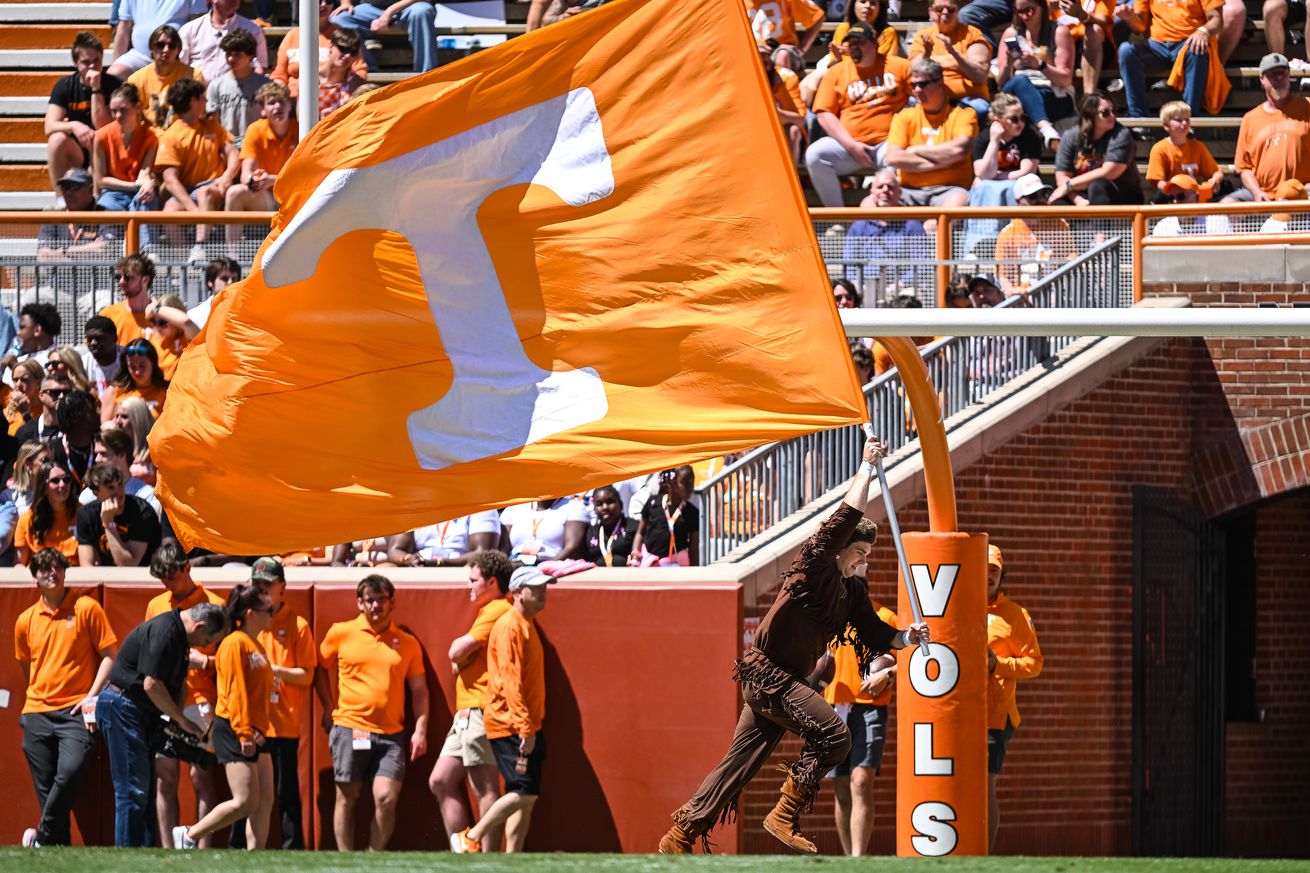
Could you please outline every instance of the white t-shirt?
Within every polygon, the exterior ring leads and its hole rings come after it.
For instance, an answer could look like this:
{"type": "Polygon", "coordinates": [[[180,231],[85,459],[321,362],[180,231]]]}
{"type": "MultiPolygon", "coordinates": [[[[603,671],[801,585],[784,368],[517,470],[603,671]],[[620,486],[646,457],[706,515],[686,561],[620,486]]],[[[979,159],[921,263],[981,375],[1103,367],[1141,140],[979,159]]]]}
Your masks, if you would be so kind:
{"type": "Polygon", "coordinates": [[[120,356],[116,355],[113,361],[107,365],[101,365],[94,357],[85,345],[79,345],[74,348],[80,356],[84,371],[98,396],[103,396],[105,390],[117,375],[120,365],[120,356]]]}
{"type": "Polygon", "coordinates": [[[436,558],[456,558],[469,551],[471,535],[485,533],[500,534],[502,527],[498,510],[489,510],[438,524],[424,526],[413,530],[416,552],[423,560],[432,560],[436,558]]]}
{"type": "Polygon", "coordinates": [[[204,15],[207,11],[207,3],[203,0],[122,0],[119,10],[120,20],[133,21],[131,47],[145,56],[150,57],[149,40],[151,33],[161,25],[170,24],[180,30],[193,16],[204,15]]]}
{"type": "Polygon", "coordinates": [[[179,58],[182,62],[200,71],[206,82],[212,82],[229,71],[225,54],[220,47],[220,40],[237,27],[246,30],[255,37],[257,48],[254,66],[257,73],[268,70],[268,55],[267,42],[262,30],[249,19],[238,14],[223,29],[215,28],[210,15],[205,15],[189,22],[179,29],[182,45],[179,58]]]}
{"type": "Polygon", "coordinates": [[[577,498],[558,498],[548,509],[539,509],[536,502],[516,505],[505,509],[500,520],[503,527],[510,528],[510,558],[527,563],[534,563],[539,560],[548,560],[557,557],[564,545],[565,524],[569,521],[578,521],[585,525],[590,524],[590,514],[585,504],[577,498]]]}

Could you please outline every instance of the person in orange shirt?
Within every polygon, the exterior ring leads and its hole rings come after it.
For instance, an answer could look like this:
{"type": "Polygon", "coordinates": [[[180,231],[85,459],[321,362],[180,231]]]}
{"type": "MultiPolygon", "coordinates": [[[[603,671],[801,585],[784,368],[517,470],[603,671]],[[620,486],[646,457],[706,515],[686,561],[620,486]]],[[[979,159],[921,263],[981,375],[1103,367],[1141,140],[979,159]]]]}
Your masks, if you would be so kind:
{"type": "Polygon", "coordinates": [[[150,325],[145,336],[154,347],[159,361],[159,368],[165,382],[171,382],[182,355],[193,336],[189,332],[184,301],[176,294],[169,294],[147,305],[146,314],[150,325]]]}
{"type": "MultiPolygon", "coordinates": [[[[888,707],[891,701],[896,673],[896,663],[871,665],[867,673],[861,677],[858,654],[849,642],[828,649],[821,658],[815,672],[817,678],[829,678],[822,697],[843,717],[850,732],[852,743],[848,757],[829,774],[833,781],[836,826],[844,854],[851,856],[867,856],[874,823],[874,776],[878,775],[888,726],[888,707]]],[[[896,614],[870,597],[875,612],[887,625],[896,624],[896,614]]],[[[857,566],[853,576],[862,577],[867,568],[857,566]]]]}
{"type": "MultiPolygon", "coordinates": [[[[186,610],[201,603],[225,604],[224,599],[193,581],[185,552],[178,544],[169,542],[158,547],[150,563],[150,574],[159,580],[167,590],[153,598],[146,606],[145,620],[176,609],[186,610]]],[[[215,672],[215,645],[199,649],[191,648],[182,711],[186,718],[208,732],[213,720],[213,708],[218,696],[215,672]]],[[[173,848],[174,829],[179,823],[178,788],[181,762],[158,755],[155,760],[156,811],[162,848],[173,848]]],[[[203,819],[217,804],[217,787],[212,769],[191,764],[188,770],[197,801],[197,819],[203,819]]],[[[202,847],[208,848],[211,840],[207,837],[201,841],[202,847]]]]}
{"type": "MultiPolygon", "coordinates": [[[[1023,294],[1043,273],[1052,270],[1076,256],[1077,250],[1069,224],[1063,218],[1022,218],[1016,217],[998,234],[995,246],[995,257],[997,261],[997,274],[1002,290],[1008,295],[1023,294]]],[[[1028,174],[1015,181],[1014,196],[1020,207],[1042,206],[1047,204],[1052,189],[1035,174],[1028,174]]]]}
{"type": "Polygon", "coordinates": [[[1171,68],[1179,54],[1185,53],[1184,63],[1185,83],[1182,99],[1197,113],[1203,113],[1207,80],[1211,63],[1222,64],[1221,59],[1211,57],[1210,46],[1217,43],[1224,25],[1222,10],[1226,8],[1225,0],[1134,0],[1131,10],[1125,6],[1122,14],[1131,29],[1138,33],[1147,33],[1148,39],[1138,42],[1126,40],[1119,45],[1118,55],[1129,115],[1136,117],[1149,116],[1145,76],[1147,69],[1171,68]]]}
{"type": "Polygon", "coordinates": [[[505,792],[483,815],[476,825],[450,835],[453,853],[481,852],[481,844],[502,826],[506,826],[506,852],[522,852],[540,789],[542,768],[546,754],[546,745],[541,730],[545,715],[544,653],[534,618],[545,608],[547,586],[556,581],[532,567],[520,567],[510,576],[509,591],[514,603],[493,625],[487,645],[487,684],[484,700],[484,725],[498,766],[505,783],[505,792]]]}
{"type": "MultiPolygon", "coordinates": [[[[305,849],[299,774],[299,749],[301,718],[308,688],[312,685],[318,661],[317,649],[309,623],[285,602],[286,582],[282,565],[273,557],[260,557],[252,565],[250,582],[270,598],[274,611],[271,624],[258,634],[258,640],[270,662],[273,676],[269,704],[269,727],[263,748],[270,756],[273,770],[273,789],[281,818],[282,849],[294,850],[305,849]]],[[[238,821],[233,824],[228,846],[243,849],[247,844],[245,823],[238,821]]]]}
{"type": "Polygon", "coordinates": [[[824,206],[837,207],[844,205],[839,176],[879,168],[885,164],[885,147],[893,115],[907,104],[910,95],[907,84],[910,74],[909,64],[905,59],[888,55],[878,50],[873,29],[865,23],[851,24],[845,36],[844,58],[824,72],[813,106],[818,123],[826,134],[808,147],[805,158],[812,185],[824,206]]]}
{"type": "Polygon", "coordinates": [[[820,25],[824,17],[824,10],[809,0],[744,0],[746,11],[758,44],[772,42],[782,45],[797,46],[803,55],[813,44],[821,29],[820,25]],[[798,27],[805,32],[803,37],[797,36],[798,27]]]}
{"type": "Polygon", "coordinates": [[[799,77],[789,68],[775,65],[772,59],[772,54],[768,46],[760,45],[758,49],[774,101],[774,108],[787,139],[794,165],[799,163],[806,138],[805,131],[806,107],[801,97],[799,77]]]}
{"type": "Polygon", "coordinates": [[[197,849],[198,841],[242,818],[246,818],[246,849],[255,850],[262,848],[268,832],[269,816],[274,798],[273,767],[265,742],[270,729],[269,710],[274,678],[272,668],[259,638],[270,627],[275,608],[271,599],[258,585],[237,584],[232,591],[225,606],[232,631],[220,643],[216,657],[218,696],[210,735],[218,762],[223,765],[231,797],[213,808],[190,828],[178,824],[173,831],[174,849],[197,849]]]}
{"type": "Polygon", "coordinates": [[[929,7],[930,25],[918,31],[910,42],[909,57],[911,62],[924,56],[939,64],[943,71],[945,86],[950,98],[961,101],[974,109],[978,114],[978,124],[986,123],[990,111],[988,81],[992,56],[992,50],[987,38],[981,30],[959,19],[960,5],[958,0],[931,0],[929,7]]]}
{"type": "MultiPolygon", "coordinates": [[[[468,632],[452,641],[448,656],[455,671],[455,716],[429,780],[429,786],[438,802],[448,836],[468,829],[471,823],[466,801],[465,778],[469,781],[478,800],[480,814],[485,817],[499,796],[499,771],[483,724],[483,699],[488,682],[487,644],[496,621],[512,607],[507,595],[513,568],[507,556],[498,550],[479,550],[470,557],[468,568],[469,599],[477,608],[476,616],[468,632]]],[[[490,833],[487,842],[489,848],[499,843],[499,833],[490,833]]]]}
{"type": "Polygon", "coordinates": [[[997,796],[997,783],[1005,760],[1008,743],[1020,722],[1015,693],[1017,681],[1037,678],[1043,667],[1043,658],[1035,630],[1027,610],[1008,598],[1001,590],[1005,575],[1003,554],[997,545],[989,545],[988,570],[987,664],[989,675],[987,700],[988,722],[988,754],[989,852],[994,849],[1000,818],[997,796]]]}
{"type": "Polygon", "coordinates": [[[141,211],[157,208],[153,164],[157,151],[158,140],[150,126],[145,123],[136,86],[127,83],[114,91],[109,103],[109,111],[114,120],[96,132],[92,155],[93,180],[99,195],[97,203],[103,208],[112,211],[141,211]]]}
{"type": "MultiPolygon", "coordinates": [[[[292,97],[285,86],[273,81],[259,87],[254,100],[263,107],[263,117],[248,127],[240,150],[241,166],[241,182],[229,188],[225,199],[226,211],[274,211],[278,208],[272,192],[277,176],[299,142],[298,127],[291,122],[292,97]]],[[[239,243],[245,228],[237,223],[225,227],[226,240],[230,248],[239,243]]]]}
{"type": "MultiPolygon", "coordinates": [[[[205,85],[191,79],[182,79],[169,87],[168,98],[176,119],[161,137],[155,167],[162,173],[164,212],[195,211],[222,211],[227,190],[236,182],[240,168],[239,152],[232,142],[233,137],[217,119],[206,115],[205,85]]],[[[210,226],[201,224],[196,226],[195,243],[188,256],[189,263],[205,264],[210,260],[205,248],[210,226]]],[[[181,234],[173,234],[173,245],[181,245],[181,234]]]]}
{"type": "Polygon", "coordinates": [[[143,255],[134,253],[120,258],[113,266],[119,294],[123,299],[100,310],[99,315],[111,319],[117,330],[117,345],[124,346],[134,339],[143,336],[148,324],[146,310],[150,300],[150,290],[157,273],[153,261],[143,255]]]}
{"type": "MultiPolygon", "coordinates": [[[[293,27],[279,43],[276,65],[270,76],[274,81],[287,85],[293,102],[297,99],[299,91],[300,63],[299,28],[293,27]]],[[[321,58],[328,53],[331,35],[339,29],[329,19],[336,6],[333,0],[319,0],[318,8],[319,14],[319,53],[321,58]]],[[[352,68],[355,75],[366,80],[368,71],[367,64],[362,55],[357,55],[352,68]]]]}
{"type": "Polygon", "coordinates": [[[179,79],[194,79],[204,84],[204,80],[199,71],[180,61],[181,38],[176,28],[169,24],[162,24],[150,33],[149,48],[152,62],[132,73],[127,79],[128,83],[137,87],[145,116],[152,126],[161,131],[169,127],[173,120],[172,113],[167,102],[167,94],[170,87],[179,79]]]}
{"type": "Polygon", "coordinates": [[[35,478],[34,497],[31,509],[19,518],[13,540],[16,551],[15,566],[27,566],[34,555],[47,548],[57,549],[71,566],[79,563],[75,527],[78,499],[73,476],[63,467],[53,463],[45,463],[39,469],[35,478]]]}
{"type": "Polygon", "coordinates": [[[138,338],[129,342],[122,350],[120,367],[102,403],[101,414],[102,422],[112,419],[119,403],[128,398],[135,397],[144,401],[155,419],[161,414],[165,401],[169,384],[159,363],[159,355],[154,345],[147,338],[138,338]]]}
{"type": "Polygon", "coordinates": [[[1235,192],[1230,199],[1261,202],[1275,199],[1274,192],[1282,183],[1292,180],[1310,184],[1310,98],[1292,93],[1288,59],[1283,55],[1270,53],[1259,64],[1260,81],[1267,99],[1246,113],[1242,118],[1235,154],[1234,167],[1240,174],[1244,189],[1235,192]]]}
{"type": "Polygon", "coordinates": [[[1205,200],[1209,199],[1223,181],[1224,174],[1205,145],[1198,140],[1190,137],[1192,110],[1184,101],[1170,101],[1161,108],[1160,119],[1167,136],[1151,146],[1146,181],[1155,185],[1162,194],[1167,194],[1168,180],[1179,174],[1191,176],[1205,189],[1205,200]]]}
{"type": "Polygon", "coordinates": [[[324,708],[323,725],[329,732],[336,792],[333,823],[337,849],[350,852],[354,847],[354,810],[365,783],[370,783],[375,812],[369,832],[369,850],[384,851],[394,828],[396,809],[406,770],[406,759],[414,761],[426,754],[429,694],[425,676],[422,648],[416,638],[392,622],[396,594],[392,582],[384,576],[372,573],[357,584],[358,618],[333,624],[320,644],[320,665],[324,668],[315,675],[315,690],[324,708]],[[404,728],[405,687],[409,688],[415,725],[407,743],[404,728]],[[334,697],[327,673],[337,676],[337,693],[334,697]]]}
{"type": "Polygon", "coordinates": [[[899,170],[902,203],[908,206],[963,206],[967,204],[969,188],[973,181],[971,148],[978,131],[978,114],[968,107],[951,101],[943,81],[942,67],[930,58],[921,57],[910,63],[910,86],[918,100],[917,105],[901,110],[893,117],[887,147],[886,164],[899,170]]]}
{"type": "Polygon", "coordinates": [[[107,681],[119,643],[101,605],[90,597],[77,595],[65,588],[66,558],[56,549],[42,549],[32,557],[30,567],[39,595],[38,601],[18,616],[14,629],[15,653],[28,683],[20,721],[24,750],[42,814],[37,826],[24,831],[24,846],[71,844],[70,813],[80,791],[89,755],[95,746],[94,700],[107,681]]]}

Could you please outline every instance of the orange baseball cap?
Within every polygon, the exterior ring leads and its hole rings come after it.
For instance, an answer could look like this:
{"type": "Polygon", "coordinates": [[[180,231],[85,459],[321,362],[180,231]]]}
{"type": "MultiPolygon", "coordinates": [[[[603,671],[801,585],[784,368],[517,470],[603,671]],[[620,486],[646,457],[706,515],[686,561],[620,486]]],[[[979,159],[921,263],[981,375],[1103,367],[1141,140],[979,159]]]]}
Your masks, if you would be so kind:
{"type": "Polygon", "coordinates": [[[988,560],[989,566],[994,566],[1003,571],[1004,567],[1002,551],[998,546],[989,544],[988,549],[988,560]]]}

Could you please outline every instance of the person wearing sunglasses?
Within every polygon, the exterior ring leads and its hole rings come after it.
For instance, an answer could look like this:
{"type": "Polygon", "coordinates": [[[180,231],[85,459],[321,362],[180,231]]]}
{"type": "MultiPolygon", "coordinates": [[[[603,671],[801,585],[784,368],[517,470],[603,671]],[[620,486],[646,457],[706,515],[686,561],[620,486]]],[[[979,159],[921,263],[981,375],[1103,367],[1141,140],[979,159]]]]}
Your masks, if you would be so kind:
{"type": "Polygon", "coordinates": [[[934,60],[922,56],[911,62],[910,86],[918,102],[893,116],[887,147],[886,163],[900,172],[902,202],[908,206],[924,207],[931,206],[951,207],[967,205],[969,189],[974,179],[971,146],[978,133],[978,114],[968,106],[951,101],[943,80],[943,68],[934,60]]]}
{"type": "Polygon", "coordinates": [[[15,566],[29,566],[32,555],[46,548],[57,549],[73,567],[78,564],[78,547],[75,528],[76,516],[79,507],[74,479],[67,469],[57,464],[47,462],[40,467],[35,477],[34,496],[31,508],[19,518],[14,536],[15,554],[15,566]]]}
{"type": "Polygon", "coordinates": [[[930,58],[941,66],[948,96],[971,107],[978,113],[980,125],[985,124],[989,109],[989,93],[988,80],[992,55],[991,45],[984,32],[960,20],[958,0],[931,0],[929,7],[930,25],[918,31],[910,42],[909,59],[930,58]]]}
{"type": "Polygon", "coordinates": [[[246,818],[246,850],[262,849],[268,834],[270,814],[275,796],[273,765],[266,739],[270,729],[270,697],[273,691],[273,669],[259,636],[270,627],[275,609],[270,596],[256,585],[236,584],[224,605],[232,631],[221,642],[216,653],[217,697],[210,734],[218,763],[223,766],[231,797],[215,806],[192,826],[176,825],[173,830],[173,849],[195,849],[198,841],[246,818]]]}
{"type": "MultiPolygon", "coordinates": [[[[968,205],[982,207],[1012,206],[1015,202],[1013,189],[1017,179],[1038,172],[1043,146],[1042,140],[1028,121],[1018,97],[1010,93],[1001,92],[991,102],[990,125],[975,138],[973,149],[975,180],[969,191],[968,205]]],[[[965,224],[964,253],[984,256],[986,247],[994,240],[1004,223],[1004,219],[968,219],[965,224]]]]}
{"type": "Polygon", "coordinates": [[[127,82],[137,87],[141,108],[147,121],[158,131],[166,129],[173,121],[172,111],[167,101],[168,90],[176,82],[182,79],[192,79],[203,82],[203,77],[197,70],[179,60],[181,41],[177,30],[171,25],[165,24],[155,29],[150,35],[149,50],[151,62],[129,76],[127,82]]]}
{"type": "Polygon", "coordinates": [[[361,44],[358,32],[338,29],[332,36],[326,56],[319,70],[320,86],[319,99],[320,117],[325,117],[348,102],[354,91],[366,81],[354,73],[354,65],[361,55],[361,44]]]}
{"type": "Polygon", "coordinates": [[[207,0],[120,0],[120,22],[115,31],[112,45],[114,62],[107,72],[121,78],[126,78],[152,63],[155,36],[166,25],[173,33],[175,42],[180,46],[179,29],[191,18],[205,14],[207,7],[207,0]]]}
{"type": "Polygon", "coordinates": [[[878,49],[877,38],[869,24],[858,22],[850,26],[844,38],[844,58],[826,71],[819,84],[813,107],[819,125],[827,135],[818,139],[806,149],[805,162],[814,188],[823,206],[838,207],[844,205],[839,176],[884,167],[887,139],[894,114],[907,105],[910,95],[906,83],[910,76],[909,63],[903,58],[888,55],[878,49]]]}
{"type": "Polygon", "coordinates": [[[148,339],[140,338],[127,343],[122,352],[120,368],[111,386],[111,390],[101,408],[101,421],[107,421],[112,418],[117,404],[130,397],[137,397],[144,401],[150,409],[152,416],[157,419],[162,410],[167,395],[168,383],[159,364],[158,353],[148,339]]]}
{"type": "MultiPolygon", "coordinates": [[[[273,80],[287,86],[294,105],[299,93],[301,51],[299,43],[299,28],[293,27],[278,44],[276,64],[270,75],[273,80]]],[[[331,35],[339,29],[329,20],[337,4],[331,0],[319,0],[318,6],[319,22],[318,40],[320,60],[329,52],[331,35]]],[[[352,72],[361,79],[368,79],[368,65],[361,53],[355,56],[351,65],[352,72]]],[[[292,4],[293,13],[297,7],[292,4]]]]}
{"type": "Polygon", "coordinates": [[[1079,130],[1064,137],[1061,141],[1055,164],[1056,187],[1050,197],[1050,203],[1061,205],[1123,205],[1141,204],[1143,200],[1141,181],[1136,165],[1136,142],[1129,130],[1117,121],[1112,102],[1104,92],[1097,91],[1085,96],[1079,105],[1080,123],[1079,130]]]}
{"type": "Polygon", "coordinates": [[[1068,25],[1052,19],[1045,0],[1015,0],[1014,21],[1004,33],[997,59],[997,80],[1003,92],[1013,94],[1021,101],[1024,112],[1041,134],[1046,145],[1054,148],[1061,136],[1050,120],[1070,117],[1076,114],[1073,89],[1075,47],[1068,25]]]}
{"type": "Polygon", "coordinates": [[[15,437],[19,445],[29,442],[45,442],[61,434],[57,419],[57,407],[60,400],[71,391],[71,385],[67,378],[62,376],[47,374],[41,381],[39,397],[41,404],[40,414],[32,417],[16,432],[15,437]]]}

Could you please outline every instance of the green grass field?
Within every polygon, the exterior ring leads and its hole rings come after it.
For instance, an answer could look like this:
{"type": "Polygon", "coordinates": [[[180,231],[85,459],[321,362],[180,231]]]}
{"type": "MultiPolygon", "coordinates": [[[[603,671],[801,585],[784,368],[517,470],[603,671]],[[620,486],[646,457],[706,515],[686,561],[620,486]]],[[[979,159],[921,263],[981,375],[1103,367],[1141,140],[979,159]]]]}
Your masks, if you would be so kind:
{"type": "Polygon", "coordinates": [[[782,856],[727,856],[680,858],[634,855],[543,854],[508,857],[501,855],[455,857],[447,853],[394,853],[341,855],[329,852],[291,853],[183,852],[156,850],[118,850],[106,848],[29,850],[0,848],[0,871],[39,873],[247,873],[270,871],[281,873],[454,873],[462,871],[537,873],[656,873],[669,870],[715,873],[840,873],[875,870],[879,873],[904,873],[929,871],[945,873],[1287,873],[1310,870],[1310,861],[1280,861],[1225,859],[1057,858],[998,857],[926,860],[881,857],[864,859],[782,856]]]}

